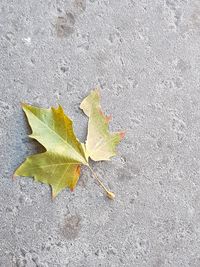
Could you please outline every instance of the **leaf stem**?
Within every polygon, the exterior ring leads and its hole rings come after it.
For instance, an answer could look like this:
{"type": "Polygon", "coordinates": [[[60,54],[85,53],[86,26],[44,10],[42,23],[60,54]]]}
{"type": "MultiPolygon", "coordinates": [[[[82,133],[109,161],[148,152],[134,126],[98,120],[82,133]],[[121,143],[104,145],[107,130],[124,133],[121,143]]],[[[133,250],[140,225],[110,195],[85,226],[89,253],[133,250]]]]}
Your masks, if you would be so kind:
{"type": "Polygon", "coordinates": [[[100,179],[99,179],[97,175],[88,163],[87,167],[88,166],[92,173],[94,178],[98,181],[99,185],[105,190],[106,194],[109,199],[114,199],[115,198],[115,194],[107,189],[100,179]]]}

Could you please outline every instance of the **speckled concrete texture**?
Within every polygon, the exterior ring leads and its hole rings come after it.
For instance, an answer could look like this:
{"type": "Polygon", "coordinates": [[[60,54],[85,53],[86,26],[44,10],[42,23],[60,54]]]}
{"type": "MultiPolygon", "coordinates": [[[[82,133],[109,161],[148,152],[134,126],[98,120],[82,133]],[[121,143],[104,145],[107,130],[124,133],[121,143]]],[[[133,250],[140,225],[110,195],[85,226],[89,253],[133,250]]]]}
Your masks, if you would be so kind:
{"type": "Polygon", "coordinates": [[[122,267],[159,267],[200,266],[200,0],[195,0],[72,0],[39,0],[0,0],[0,7],[0,219],[0,267],[122,267]],[[107,200],[87,169],[83,168],[81,178],[75,191],[64,190],[55,201],[51,201],[50,188],[29,178],[18,178],[12,182],[12,174],[16,167],[29,155],[41,151],[40,145],[26,137],[30,132],[20,105],[23,101],[44,107],[63,105],[66,113],[74,120],[75,130],[81,141],[85,140],[87,128],[87,119],[78,107],[81,101],[96,85],[101,89],[103,107],[107,114],[113,114],[112,130],[126,129],[126,139],[118,147],[118,156],[109,162],[92,163],[93,167],[102,179],[116,194],[116,201],[107,200]]]}

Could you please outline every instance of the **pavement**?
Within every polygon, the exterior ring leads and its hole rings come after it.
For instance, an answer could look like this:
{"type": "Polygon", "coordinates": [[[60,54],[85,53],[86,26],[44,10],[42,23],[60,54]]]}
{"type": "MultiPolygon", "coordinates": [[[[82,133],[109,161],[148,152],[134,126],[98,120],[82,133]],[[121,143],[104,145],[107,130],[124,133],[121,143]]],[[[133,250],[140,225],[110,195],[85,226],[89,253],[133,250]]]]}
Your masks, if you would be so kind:
{"type": "Polygon", "coordinates": [[[0,249],[0,267],[119,267],[124,266],[129,267],[200,267],[200,261],[200,68],[200,0],[194,0],[86,0],[53,0],[39,1],[1,0],[0,5],[0,249]],[[52,202],[50,186],[34,182],[32,178],[18,178],[12,181],[12,173],[27,156],[41,151],[41,146],[35,141],[28,139],[30,131],[19,102],[24,102],[42,107],[62,105],[65,111],[73,120],[76,133],[82,142],[86,139],[87,119],[79,108],[80,101],[95,87],[100,87],[103,108],[107,115],[112,114],[113,118],[110,127],[111,131],[126,130],[126,137],[118,148],[118,155],[108,162],[91,163],[94,169],[105,183],[116,195],[116,199],[112,201],[108,199],[99,187],[86,167],[82,169],[81,177],[75,191],[64,190],[52,202]]]}

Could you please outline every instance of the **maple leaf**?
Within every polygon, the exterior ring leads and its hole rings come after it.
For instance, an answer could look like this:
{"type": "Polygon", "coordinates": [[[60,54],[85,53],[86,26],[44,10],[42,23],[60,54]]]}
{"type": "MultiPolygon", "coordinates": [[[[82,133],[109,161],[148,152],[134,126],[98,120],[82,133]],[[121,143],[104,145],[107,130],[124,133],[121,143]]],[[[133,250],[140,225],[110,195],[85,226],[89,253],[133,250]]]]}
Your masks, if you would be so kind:
{"type": "Polygon", "coordinates": [[[28,157],[15,172],[13,176],[30,176],[35,178],[35,180],[51,185],[52,189],[52,196],[55,197],[62,190],[67,187],[73,190],[80,176],[80,166],[84,164],[88,166],[99,183],[106,192],[108,197],[112,199],[114,198],[114,194],[107,189],[90,166],[88,162],[89,157],[94,160],[106,160],[115,155],[115,148],[122,138],[124,134],[122,132],[116,133],[109,133],[108,126],[108,119],[102,112],[100,106],[100,98],[99,93],[96,89],[87,97],[83,101],[80,106],[89,118],[88,129],[88,134],[86,144],[81,143],[75,136],[72,122],[68,116],[64,114],[62,107],[45,109],[23,104],[22,107],[27,117],[32,133],[29,137],[36,139],[46,150],[45,152],[34,155],[28,157]]]}
{"type": "Polygon", "coordinates": [[[112,116],[105,116],[101,109],[100,100],[100,95],[99,90],[93,90],[81,103],[80,107],[89,118],[88,129],[86,144],[86,149],[88,154],[91,159],[95,161],[108,160],[116,154],[116,147],[123,138],[124,136],[124,132],[119,132],[109,133],[109,122],[112,116]]]}
{"type": "Polygon", "coordinates": [[[16,170],[14,175],[19,176],[34,176],[36,181],[39,181],[45,183],[50,184],[52,188],[52,196],[55,197],[60,191],[66,187],[68,187],[73,190],[77,182],[80,175],[80,164],[87,164],[88,160],[85,153],[85,146],[79,142],[74,133],[72,126],[72,121],[65,115],[61,106],[57,109],[53,108],[49,109],[43,109],[23,104],[22,107],[26,115],[32,130],[32,134],[28,136],[35,139],[39,142],[46,148],[46,152],[38,154],[28,157],[24,163],[16,170]]]}

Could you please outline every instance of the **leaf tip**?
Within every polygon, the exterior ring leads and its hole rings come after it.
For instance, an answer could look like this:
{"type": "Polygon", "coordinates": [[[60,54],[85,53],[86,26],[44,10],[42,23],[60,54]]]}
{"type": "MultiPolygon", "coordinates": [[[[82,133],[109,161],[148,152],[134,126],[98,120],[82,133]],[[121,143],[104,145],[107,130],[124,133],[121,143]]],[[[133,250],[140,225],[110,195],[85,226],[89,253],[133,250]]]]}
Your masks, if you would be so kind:
{"type": "Polygon", "coordinates": [[[94,91],[100,98],[100,89],[97,87],[94,91]]]}
{"type": "Polygon", "coordinates": [[[56,200],[55,199],[57,195],[56,193],[52,191],[52,195],[51,193],[52,197],[52,200],[56,200]]]}
{"type": "Polygon", "coordinates": [[[112,119],[112,115],[108,115],[110,116],[106,116],[106,122],[109,123],[112,119]]]}
{"type": "Polygon", "coordinates": [[[124,139],[126,132],[125,131],[121,131],[119,134],[121,140],[124,139]]]}
{"type": "Polygon", "coordinates": [[[59,111],[64,112],[63,108],[60,103],[59,105],[58,103],[58,109],[56,110],[61,110],[59,111]]]}
{"type": "Polygon", "coordinates": [[[109,123],[112,119],[112,115],[106,116],[103,112],[99,106],[99,110],[98,110],[100,115],[104,118],[106,123],[109,123]]]}
{"type": "Polygon", "coordinates": [[[23,109],[27,107],[28,105],[28,104],[24,102],[20,102],[20,105],[23,109]]]}
{"type": "Polygon", "coordinates": [[[55,199],[59,192],[56,191],[52,185],[51,186],[51,190],[52,188],[51,193],[52,201],[55,200],[55,199]]]}
{"type": "Polygon", "coordinates": [[[15,181],[17,176],[15,173],[12,175],[12,180],[15,181]]]}

